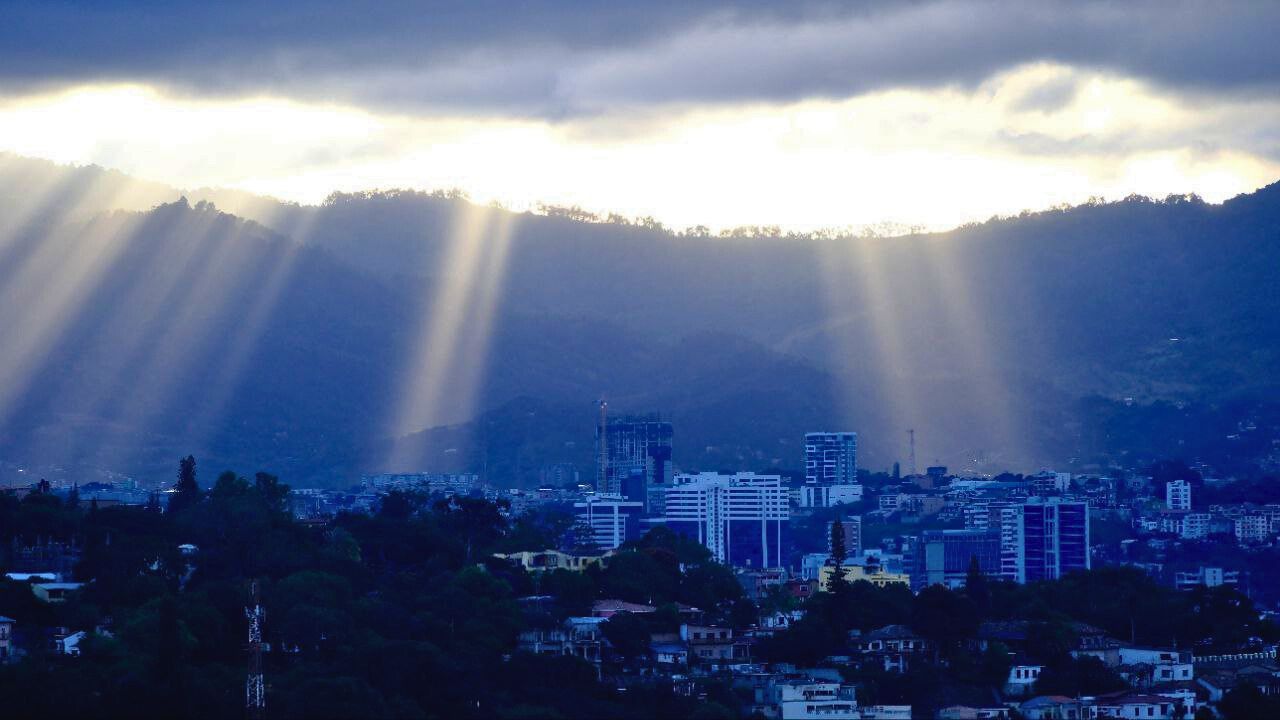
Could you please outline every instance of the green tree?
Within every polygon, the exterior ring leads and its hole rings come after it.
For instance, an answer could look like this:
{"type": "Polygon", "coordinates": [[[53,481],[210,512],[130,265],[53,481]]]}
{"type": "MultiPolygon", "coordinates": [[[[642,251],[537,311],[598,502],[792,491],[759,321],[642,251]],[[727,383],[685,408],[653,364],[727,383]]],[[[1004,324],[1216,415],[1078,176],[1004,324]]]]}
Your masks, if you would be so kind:
{"type": "Polygon", "coordinates": [[[977,630],[979,619],[975,606],[967,598],[940,585],[931,585],[917,594],[911,606],[911,625],[913,630],[933,643],[941,651],[949,650],[962,640],[972,636],[977,630]]]}
{"type": "Polygon", "coordinates": [[[178,479],[174,486],[175,493],[171,496],[168,506],[168,512],[177,514],[198,504],[202,498],[202,494],[196,478],[196,459],[191,454],[180,460],[179,466],[178,479]]]}
{"type": "Polygon", "coordinates": [[[1013,655],[1007,646],[999,642],[991,642],[984,651],[980,663],[980,680],[988,686],[1000,688],[1006,681],[1013,663],[1013,655]]]}
{"type": "Polygon", "coordinates": [[[848,590],[848,583],[844,575],[844,563],[847,556],[846,535],[841,516],[837,515],[830,525],[830,555],[833,571],[827,590],[837,595],[842,595],[848,590]]]}
{"type": "Polygon", "coordinates": [[[1054,694],[1070,696],[1097,695],[1121,690],[1127,687],[1127,683],[1113,670],[1096,657],[1073,658],[1069,656],[1062,656],[1047,663],[1042,671],[1036,684],[1036,692],[1040,694],[1054,694]]]}
{"type": "Polygon", "coordinates": [[[987,617],[991,607],[991,593],[986,575],[981,569],[977,556],[971,556],[966,575],[964,594],[972,603],[981,617],[987,617]]]}
{"type": "Polygon", "coordinates": [[[832,562],[837,568],[842,567],[847,556],[846,535],[842,517],[838,516],[831,522],[830,537],[830,554],[832,562]]]}
{"type": "Polygon", "coordinates": [[[1219,710],[1225,720],[1253,720],[1261,718],[1273,718],[1280,717],[1280,700],[1264,694],[1259,688],[1253,685],[1244,685],[1228,692],[1219,703],[1219,710]]]}
{"type": "Polygon", "coordinates": [[[628,659],[634,659],[647,656],[651,635],[649,625],[642,617],[629,612],[619,612],[612,616],[602,624],[601,628],[605,638],[617,653],[628,659]]]}

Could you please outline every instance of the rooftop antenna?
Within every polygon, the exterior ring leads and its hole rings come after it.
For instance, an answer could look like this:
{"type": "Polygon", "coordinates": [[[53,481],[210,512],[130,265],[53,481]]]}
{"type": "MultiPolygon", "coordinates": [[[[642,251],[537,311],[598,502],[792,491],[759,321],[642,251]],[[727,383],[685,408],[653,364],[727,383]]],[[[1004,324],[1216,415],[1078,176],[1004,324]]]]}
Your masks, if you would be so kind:
{"type": "Polygon", "coordinates": [[[914,429],[908,429],[907,433],[909,437],[909,462],[910,474],[913,476],[917,474],[917,470],[915,452],[914,429]]]}
{"type": "Polygon", "coordinates": [[[260,720],[265,717],[265,687],[262,664],[262,624],[264,613],[260,604],[258,583],[255,579],[251,584],[252,605],[245,608],[248,625],[249,642],[248,647],[248,669],[245,688],[246,696],[246,714],[249,719],[260,720]]]}

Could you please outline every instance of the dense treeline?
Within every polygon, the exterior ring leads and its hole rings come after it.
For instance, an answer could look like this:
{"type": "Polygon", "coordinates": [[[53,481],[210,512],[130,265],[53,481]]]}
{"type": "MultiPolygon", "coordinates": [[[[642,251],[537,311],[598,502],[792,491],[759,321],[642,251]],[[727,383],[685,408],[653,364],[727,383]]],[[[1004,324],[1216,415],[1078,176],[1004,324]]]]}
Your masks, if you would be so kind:
{"type": "MultiPolygon", "coordinates": [[[[167,513],[157,506],[103,508],[47,493],[0,494],[0,540],[6,546],[71,541],[83,548],[75,579],[90,582],[63,605],[41,604],[25,584],[0,580],[0,614],[16,618],[26,658],[0,668],[0,696],[20,699],[25,715],[53,717],[235,717],[243,714],[246,655],[245,607],[251,580],[259,581],[266,619],[268,703],[273,717],[640,717],[688,715],[699,708],[667,689],[630,689],[626,696],[597,682],[596,670],[579,659],[514,656],[517,634],[540,616],[523,610],[516,598],[541,593],[552,596],[545,621],[589,611],[592,600],[603,596],[668,605],[652,622],[671,625],[677,621],[671,603],[682,602],[708,608],[713,619],[749,621],[754,614],[729,570],[708,561],[703,548],[657,534],[620,555],[607,571],[579,574],[557,571],[536,581],[522,569],[492,558],[493,552],[553,546],[561,524],[530,519],[509,523],[499,505],[476,499],[441,500],[397,493],[387,496],[374,516],[342,515],[323,528],[296,523],[286,510],[288,487],[264,472],[250,479],[226,472],[205,492],[194,483],[194,461],[186,461],[167,513]],[[84,640],[80,658],[55,655],[47,644],[55,627],[110,631],[84,640]],[[198,546],[192,558],[180,553],[182,543],[198,546]]],[[[621,639],[625,619],[608,631],[621,639]]]]}
{"type": "Polygon", "coordinates": [[[955,704],[988,705],[1014,662],[1045,666],[1035,690],[1040,694],[1093,695],[1124,689],[1127,683],[1095,657],[1072,658],[1081,624],[1102,630],[1108,636],[1136,646],[1231,651],[1253,642],[1280,640],[1280,629],[1261,619],[1250,599],[1227,587],[1181,592],[1160,585],[1144,572],[1128,567],[1108,567],[1067,576],[1061,580],[1023,585],[994,581],[971,569],[965,588],[956,592],[936,585],[914,595],[901,584],[878,588],[866,582],[836,584],[831,592],[808,600],[804,619],[760,645],[760,653],[766,660],[791,662],[801,666],[815,665],[828,656],[846,653],[850,632],[865,633],[890,625],[904,625],[931,644],[933,653],[912,664],[905,673],[889,673],[873,667],[847,671],[848,680],[859,682],[861,702],[912,704],[916,712],[930,717],[933,710],[955,704]],[[982,652],[977,651],[982,623],[1006,623],[1017,626],[1025,637],[1018,644],[990,641],[982,652]]]}

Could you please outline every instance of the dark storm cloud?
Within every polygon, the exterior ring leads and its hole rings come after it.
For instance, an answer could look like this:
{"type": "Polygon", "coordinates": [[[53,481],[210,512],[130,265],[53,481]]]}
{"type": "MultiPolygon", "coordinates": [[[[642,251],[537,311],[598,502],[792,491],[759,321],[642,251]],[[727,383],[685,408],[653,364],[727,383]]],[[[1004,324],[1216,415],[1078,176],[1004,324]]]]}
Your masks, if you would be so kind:
{"type": "MultiPolygon", "coordinates": [[[[12,92],[85,81],[142,81],[200,94],[268,93],[413,112],[435,110],[552,116],[667,102],[783,101],[811,97],[845,97],[892,87],[971,86],[997,72],[1031,61],[1050,61],[1140,77],[1169,87],[1214,92],[1274,90],[1280,77],[1280,46],[1272,35],[1280,24],[1279,3],[1099,3],[938,1],[917,3],[615,2],[384,2],[252,3],[233,1],[217,3],[17,2],[0,4],[0,86],[12,92]]],[[[1074,89],[1063,86],[1026,101],[1040,108],[1067,101],[1074,89]]]]}

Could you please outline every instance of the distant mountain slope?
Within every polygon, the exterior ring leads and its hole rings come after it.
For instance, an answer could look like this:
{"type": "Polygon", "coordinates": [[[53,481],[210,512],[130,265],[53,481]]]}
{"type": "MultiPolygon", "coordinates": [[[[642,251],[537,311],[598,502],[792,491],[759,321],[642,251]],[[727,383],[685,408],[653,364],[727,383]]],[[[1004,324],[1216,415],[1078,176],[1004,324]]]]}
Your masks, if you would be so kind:
{"type": "Polygon", "coordinates": [[[297,483],[342,482],[395,459],[425,468],[464,467],[532,483],[546,462],[590,463],[592,401],[604,395],[616,411],[663,411],[677,423],[676,462],[686,467],[798,468],[800,435],[813,428],[852,428],[862,433],[863,465],[880,468],[905,457],[905,429],[916,429],[919,461],[997,470],[1179,451],[1216,460],[1265,454],[1267,442],[1226,441],[1232,427],[1254,425],[1253,438],[1280,436],[1269,422],[1280,358],[1280,185],[1213,206],[1191,199],[1131,200],[993,221],[945,233],[886,239],[686,237],[658,229],[476,208],[461,199],[407,192],[335,196],[318,208],[208,190],[188,194],[234,205],[251,223],[204,204],[173,203],[179,192],[94,168],[71,169],[5,156],[0,164],[0,334],[0,475],[23,463],[65,464],[156,476],[180,453],[196,452],[215,466],[273,467],[297,483]],[[406,400],[424,384],[438,390],[431,414],[405,415],[406,400]]]}
{"type": "MultiPolygon", "coordinates": [[[[735,334],[795,358],[832,377],[824,388],[831,421],[863,429],[869,461],[884,464],[903,454],[903,430],[914,426],[929,457],[956,463],[981,453],[995,460],[1032,465],[1087,452],[1077,430],[1064,430],[1082,398],[1097,396],[1115,401],[1205,403],[1241,396],[1266,396],[1280,368],[1280,300],[1272,277],[1280,263],[1280,185],[1214,207],[1188,197],[1156,202],[1138,198],[989,222],[946,233],[887,239],[690,238],[642,227],[581,223],[555,217],[517,216],[503,289],[505,304],[554,316],[597,317],[631,328],[610,346],[713,332],[735,334]]],[[[337,196],[320,209],[309,242],[389,280],[410,272],[429,280],[445,274],[442,246],[460,201],[402,193],[370,196],[337,196]]]]}

